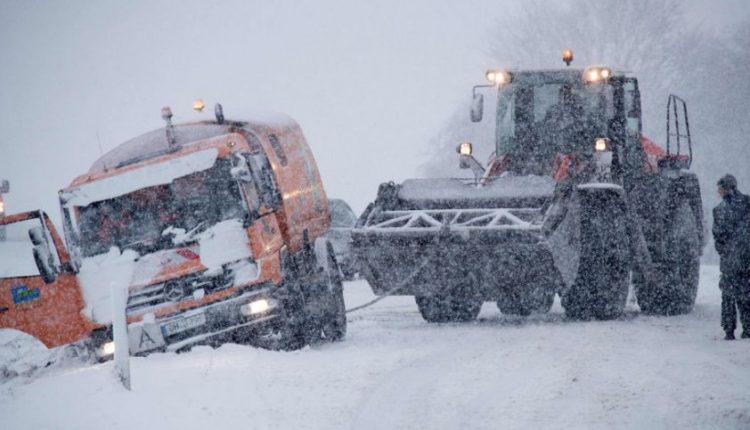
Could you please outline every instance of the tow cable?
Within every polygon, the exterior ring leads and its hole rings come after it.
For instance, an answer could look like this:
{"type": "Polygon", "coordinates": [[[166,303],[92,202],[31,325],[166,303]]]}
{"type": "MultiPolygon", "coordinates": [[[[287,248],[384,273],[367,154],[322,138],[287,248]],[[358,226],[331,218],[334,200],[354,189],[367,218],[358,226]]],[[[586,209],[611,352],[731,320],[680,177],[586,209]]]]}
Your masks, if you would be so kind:
{"type": "Polygon", "coordinates": [[[435,238],[428,246],[434,251],[422,260],[422,263],[407,277],[392,288],[373,300],[346,310],[347,314],[367,308],[390,296],[394,293],[405,287],[432,259],[435,256],[440,240],[449,235],[450,229],[447,223],[444,223],[440,230],[439,234],[435,238]]]}

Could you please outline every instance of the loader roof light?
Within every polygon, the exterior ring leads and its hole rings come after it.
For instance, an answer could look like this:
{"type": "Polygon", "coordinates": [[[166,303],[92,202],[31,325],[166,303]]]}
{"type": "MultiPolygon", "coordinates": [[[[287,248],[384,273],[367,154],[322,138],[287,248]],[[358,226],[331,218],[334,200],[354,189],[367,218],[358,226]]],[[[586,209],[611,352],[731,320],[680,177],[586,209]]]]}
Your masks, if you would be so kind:
{"type": "Polygon", "coordinates": [[[602,67],[599,66],[595,67],[590,67],[585,70],[583,77],[586,82],[591,83],[597,83],[606,80],[611,77],[611,70],[607,67],[602,67]]]}
{"type": "Polygon", "coordinates": [[[600,152],[609,151],[610,149],[610,144],[609,139],[605,138],[596,138],[594,142],[594,148],[596,152],[600,152]]]}
{"type": "Polygon", "coordinates": [[[472,143],[468,142],[464,142],[466,143],[461,143],[458,148],[458,151],[460,155],[472,155],[473,151],[473,148],[472,143]]]}
{"type": "Polygon", "coordinates": [[[204,101],[200,98],[199,98],[194,101],[193,102],[192,107],[195,111],[200,112],[201,112],[205,109],[205,105],[204,101]]]}
{"type": "Polygon", "coordinates": [[[0,215],[1,217],[4,213],[5,208],[4,207],[4,203],[1,199],[0,201],[0,215]]]}
{"type": "Polygon", "coordinates": [[[508,72],[504,70],[491,70],[486,71],[485,75],[486,79],[492,84],[497,86],[504,85],[510,83],[512,79],[512,75],[508,72]]]}
{"type": "Polygon", "coordinates": [[[562,54],[562,58],[568,67],[569,66],[573,59],[573,51],[569,49],[565,49],[562,54]]]}

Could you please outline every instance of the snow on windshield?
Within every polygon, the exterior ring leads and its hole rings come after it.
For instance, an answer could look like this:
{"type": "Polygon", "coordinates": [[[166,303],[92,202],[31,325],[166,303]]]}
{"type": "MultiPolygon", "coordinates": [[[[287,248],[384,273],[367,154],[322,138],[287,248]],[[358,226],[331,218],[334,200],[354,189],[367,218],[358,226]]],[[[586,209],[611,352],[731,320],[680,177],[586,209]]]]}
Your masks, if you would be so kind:
{"type": "Polygon", "coordinates": [[[128,194],[140,189],[167,184],[178,178],[209,169],[214,165],[218,156],[218,150],[213,148],[192,153],[160,163],[145,166],[110,177],[95,181],[61,192],[61,198],[66,206],[87,206],[92,203],[128,194]]]}
{"type": "Polygon", "coordinates": [[[84,257],[106,252],[112,245],[122,249],[133,249],[143,254],[170,247],[168,234],[174,234],[176,238],[185,236],[184,232],[199,232],[219,222],[229,219],[243,218],[247,212],[243,202],[239,185],[231,177],[229,171],[229,160],[217,160],[212,168],[174,179],[170,184],[141,189],[125,195],[94,203],[81,209],[78,224],[81,240],[80,247],[84,257]]]}
{"type": "Polygon", "coordinates": [[[222,270],[224,264],[252,258],[252,254],[249,245],[248,236],[240,221],[235,219],[219,222],[211,228],[199,235],[200,255],[201,263],[208,268],[209,272],[222,270]]]}

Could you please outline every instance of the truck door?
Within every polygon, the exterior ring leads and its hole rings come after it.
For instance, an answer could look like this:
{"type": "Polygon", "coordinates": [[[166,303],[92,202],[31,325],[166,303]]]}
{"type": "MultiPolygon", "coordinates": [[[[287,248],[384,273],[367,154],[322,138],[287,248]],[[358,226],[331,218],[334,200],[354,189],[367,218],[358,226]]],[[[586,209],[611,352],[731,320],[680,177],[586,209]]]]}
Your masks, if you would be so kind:
{"type": "Polygon", "coordinates": [[[36,211],[6,216],[0,221],[0,225],[5,231],[5,237],[0,239],[0,329],[7,328],[19,330],[37,338],[49,348],[77,341],[87,337],[95,326],[80,313],[85,305],[79,284],[70,264],[69,257],[60,238],[46,214],[40,211],[36,211]],[[44,255],[51,271],[43,277],[35,260],[40,255],[44,255]],[[37,246],[32,240],[31,230],[36,236],[37,246]]]}

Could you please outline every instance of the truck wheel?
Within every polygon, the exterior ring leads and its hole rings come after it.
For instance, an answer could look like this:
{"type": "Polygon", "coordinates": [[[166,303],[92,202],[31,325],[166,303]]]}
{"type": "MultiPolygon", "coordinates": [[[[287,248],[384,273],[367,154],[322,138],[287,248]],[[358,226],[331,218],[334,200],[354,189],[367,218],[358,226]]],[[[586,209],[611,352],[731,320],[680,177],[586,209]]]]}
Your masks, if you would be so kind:
{"type": "Polygon", "coordinates": [[[580,241],[580,257],[577,277],[570,289],[562,296],[562,304],[568,317],[576,319],[612,319],[620,315],[624,309],[629,286],[629,248],[627,239],[626,207],[620,189],[596,189],[584,189],[579,191],[581,208],[580,241]]]}
{"type": "Polygon", "coordinates": [[[477,295],[473,285],[462,285],[445,292],[428,296],[415,296],[415,301],[424,320],[428,322],[465,322],[475,320],[481,310],[482,300],[477,295]]]}
{"type": "Polygon", "coordinates": [[[296,301],[288,298],[283,301],[283,307],[282,312],[274,324],[267,333],[258,334],[250,330],[241,337],[243,343],[247,343],[256,347],[272,350],[278,350],[289,351],[301,349],[309,342],[309,330],[306,330],[308,322],[302,315],[302,308],[301,303],[292,303],[296,301]]]}
{"type": "Polygon", "coordinates": [[[343,291],[343,286],[340,272],[329,242],[328,244],[329,250],[328,259],[328,292],[329,294],[327,306],[326,320],[322,328],[323,337],[327,340],[332,341],[340,341],[345,337],[347,326],[346,312],[343,291]]]}
{"type": "Polygon", "coordinates": [[[676,209],[673,217],[669,222],[670,229],[667,234],[665,246],[664,259],[656,265],[656,284],[647,282],[641,271],[634,270],[633,279],[636,295],[641,311],[648,314],[665,315],[675,315],[689,313],[693,308],[696,298],[699,279],[699,264],[700,250],[699,227],[688,202],[684,200],[676,209]]]}

